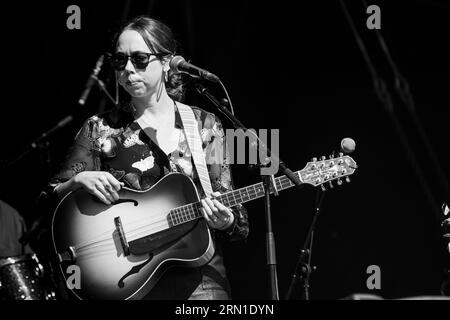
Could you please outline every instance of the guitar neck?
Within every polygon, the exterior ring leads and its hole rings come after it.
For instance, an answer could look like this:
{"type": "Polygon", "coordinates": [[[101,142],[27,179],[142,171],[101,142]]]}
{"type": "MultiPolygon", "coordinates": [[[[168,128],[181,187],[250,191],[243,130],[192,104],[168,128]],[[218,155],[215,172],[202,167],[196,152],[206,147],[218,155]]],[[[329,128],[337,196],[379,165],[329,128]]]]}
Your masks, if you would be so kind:
{"type": "MultiPolygon", "coordinates": [[[[256,184],[230,191],[215,198],[227,207],[232,207],[242,203],[248,202],[255,199],[263,197],[265,194],[264,184],[261,182],[256,184]]],[[[170,211],[169,215],[169,219],[172,223],[173,226],[179,225],[203,217],[203,215],[199,209],[203,206],[198,202],[176,208],[170,211]]],[[[284,175],[274,179],[277,191],[281,191],[293,187],[294,185],[291,180],[284,175]]],[[[270,193],[274,193],[273,184],[270,187],[270,193]]],[[[301,171],[294,172],[299,178],[301,171]]]]}
{"type": "MultiPolygon", "coordinates": [[[[228,207],[232,207],[242,203],[248,202],[255,199],[263,197],[265,194],[264,184],[261,182],[256,184],[231,191],[221,195],[215,199],[219,200],[223,204],[228,207]]],[[[287,177],[283,175],[274,179],[277,191],[284,190],[294,186],[294,184],[287,177]]],[[[273,185],[270,185],[270,193],[274,193],[273,185]]]]}

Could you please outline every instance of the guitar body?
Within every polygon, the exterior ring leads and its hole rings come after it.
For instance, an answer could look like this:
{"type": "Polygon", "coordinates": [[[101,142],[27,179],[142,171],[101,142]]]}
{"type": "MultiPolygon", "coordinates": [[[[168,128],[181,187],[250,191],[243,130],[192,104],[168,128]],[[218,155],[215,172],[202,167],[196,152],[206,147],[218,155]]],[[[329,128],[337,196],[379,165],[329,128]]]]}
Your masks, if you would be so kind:
{"type": "MultiPolygon", "coordinates": [[[[54,213],[52,225],[52,235],[55,252],[60,260],[60,269],[69,289],[80,299],[140,299],[150,291],[167,268],[177,265],[194,267],[206,264],[214,254],[214,246],[208,226],[198,209],[200,200],[195,185],[189,177],[179,173],[173,173],[165,176],[148,191],[135,191],[124,187],[119,193],[120,199],[110,206],[104,204],[82,189],[70,193],[61,201],[54,213]]],[[[356,162],[350,157],[341,155],[340,157],[308,162],[304,169],[296,172],[297,176],[301,183],[324,187],[325,181],[329,184],[336,179],[342,185],[341,178],[348,178],[357,168],[356,162]]],[[[230,191],[214,198],[228,207],[263,197],[265,193],[263,183],[257,184],[230,191]]],[[[289,188],[295,185],[285,176],[275,178],[269,192],[271,193],[289,188]]]]}
{"type": "Polygon", "coordinates": [[[81,189],[69,193],[61,202],[55,211],[52,226],[52,233],[54,248],[61,260],[60,267],[63,276],[74,294],[80,299],[140,299],[150,291],[167,268],[177,265],[190,266],[199,266],[207,263],[214,255],[214,246],[206,221],[199,219],[174,226],[169,215],[170,210],[200,200],[195,186],[191,179],[182,174],[172,173],[164,177],[150,189],[144,192],[123,188],[119,193],[120,203],[113,205],[106,205],[96,200],[88,193],[81,189]],[[121,233],[117,223],[118,218],[123,229],[121,233]],[[77,283],[77,269],[81,280],[77,283]]]}

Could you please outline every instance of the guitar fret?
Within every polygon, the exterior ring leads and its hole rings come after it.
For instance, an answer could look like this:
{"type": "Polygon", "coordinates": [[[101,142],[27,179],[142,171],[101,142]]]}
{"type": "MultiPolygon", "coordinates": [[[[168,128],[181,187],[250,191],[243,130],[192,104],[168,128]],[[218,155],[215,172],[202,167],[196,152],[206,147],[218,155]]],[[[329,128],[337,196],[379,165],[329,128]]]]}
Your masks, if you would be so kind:
{"type": "Polygon", "coordinates": [[[193,206],[195,213],[196,218],[204,217],[203,216],[203,215],[200,209],[198,208],[202,208],[201,203],[197,203],[193,204],[193,206]]]}
{"type": "Polygon", "coordinates": [[[241,189],[239,189],[237,190],[239,198],[239,203],[242,203],[243,202],[243,198],[241,193],[241,189]]]}
{"type": "Polygon", "coordinates": [[[241,193],[241,189],[239,189],[234,192],[237,194],[238,198],[238,203],[242,203],[242,199],[243,201],[241,193]]]}
{"type": "Polygon", "coordinates": [[[190,214],[191,216],[191,213],[189,209],[189,206],[185,207],[183,209],[185,213],[185,222],[188,222],[192,220],[190,214]]]}
{"type": "Polygon", "coordinates": [[[224,194],[222,194],[216,198],[219,201],[226,206],[227,206],[227,204],[226,193],[224,194]]]}
{"type": "Polygon", "coordinates": [[[182,216],[183,220],[183,222],[187,222],[188,220],[188,213],[185,207],[181,207],[182,216]]]}
{"type": "Polygon", "coordinates": [[[282,188],[285,189],[286,189],[293,186],[293,184],[286,176],[282,176],[281,178],[280,176],[280,183],[282,184],[282,188]]]}
{"type": "Polygon", "coordinates": [[[183,214],[184,222],[188,222],[190,220],[189,217],[189,212],[187,208],[185,207],[182,208],[183,214]]]}
{"type": "Polygon", "coordinates": [[[226,193],[225,196],[227,203],[223,205],[229,206],[231,202],[231,200],[229,196],[229,193],[226,193]]]}
{"type": "Polygon", "coordinates": [[[248,199],[248,192],[245,187],[244,189],[240,191],[240,197],[242,202],[243,202],[247,201],[245,200],[248,199]]]}
{"type": "Polygon", "coordinates": [[[248,197],[249,200],[253,199],[252,194],[252,190],[251,186],[247,187],[246,189],[248,197]]]}
{"type": "Polygon", "coordinates": [[[233,197],[233,201],[232,199],[233,203],[230,202],[230,206],[233,206],[237,204],[238,202],[236,200],[235,196],[235,192],[233,191],[232,190],[231,194],[233,197]]]}
{"type": "Polygon", "coordinates": [[[192,206],[188,206],[189,218],[191,221],[195,219],[195,211],[190,207],[192,206]]]}
{"type": "Polygon", "coordinates": [[[188,206],[189,215],[190,221],[192,221],[196,219],[197,218],[195,213],[196,213],[194,208],[192,206],[188,206]]]}
{"type": "Polygon", "coordinates": [[[260,192],[262,191],[264,195],[264,188],[262,187],[262,183],[258,183],[260,184],[255,185],[255,190],[257,196],[259,196],[260,192]],[[258,188],[257,190],[256,188],[257,186],[258,188]]]}
{"type": "Polygon", "coordinates": [[[249,200],[253,199],[253,194],[252,187],[250,186],[246,188],[247,195],[248,199],[249,200]]]}
{"type": "Polygon", "coordinates": [[[180,219],[182,223],[185,222],[185,213],[183,208],[178,209],[180,210],[180,219]]]}
{"type": "Polygon", "coordinates": [[[280,180],[279,179],[275,179],[275,184],[277,191],[283,190],[282,189],[282,185],[280,180]]]}
{"type": "Polygon", "coordinates": [[[170,219],[171,224],[174,226],[175,226],[175,223],[173,219],[173,212],[172,209],[169,213],[169,215],[168,215],[170,219]]]}
{"type": "Polygon", "coordinates": [[[255,197],[257,194],[256,185],[251,186],[253,187],[253,192],[255,193],[255,197]]]}
{"type": "Polygon", "coordinates": [[[172,209],[174,221],[174,225],[178,225],[179,223],[177,211],[177,209],[174,209],[173,211],[172,209]]]}
{"type": "Polygon", "coordinates": [[[177,224],[175,210],[174,208],[172,211],[171,209],[171,217],[173,225],[176,226],[177,224]]]}

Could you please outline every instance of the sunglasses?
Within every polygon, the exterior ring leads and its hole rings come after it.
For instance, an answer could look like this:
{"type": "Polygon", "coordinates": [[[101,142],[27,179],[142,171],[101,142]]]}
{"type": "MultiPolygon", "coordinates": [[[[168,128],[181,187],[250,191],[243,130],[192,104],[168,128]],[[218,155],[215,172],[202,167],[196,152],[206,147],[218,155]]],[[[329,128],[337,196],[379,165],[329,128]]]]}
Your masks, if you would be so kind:
{"type": "Polygon", "coordinates": [[[108,55],[113,68],[118,71],[124,70],[127,64],[129,59],[130,59],[133,65],[137,69],[145,69],[150,62],[150,56],[154,56],[158,58],[161,58],[167,55],[166,53],[151,53],[141,52],[137,51],[132,53],[131,55],[127,55],[123,53],[116,53],[108,55]]]}

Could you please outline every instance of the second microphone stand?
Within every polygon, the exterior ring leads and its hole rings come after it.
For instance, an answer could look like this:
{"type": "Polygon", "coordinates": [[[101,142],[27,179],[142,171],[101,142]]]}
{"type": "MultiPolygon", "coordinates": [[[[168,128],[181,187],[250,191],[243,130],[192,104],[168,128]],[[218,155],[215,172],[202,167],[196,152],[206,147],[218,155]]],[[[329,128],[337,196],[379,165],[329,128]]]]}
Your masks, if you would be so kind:
{"type": "Polygon", "coordinates": [[[314,232],[317,220],[321,211],[322,203],[325,195],[325,191],[321,191],[320,189],[316,191],[316,196],[314,214],[313,219],[310,225],[303,247],[300,252],[299,258],[296,265],[285,299],[288,300],[292,297],[293,290],[299,281],[301,281],[301,300],[310,300],[309,292],[310,282],[310,276],[313,271],[315,271],[315,267],[311,266],[311,260],[314,236],[314,232]]]}

